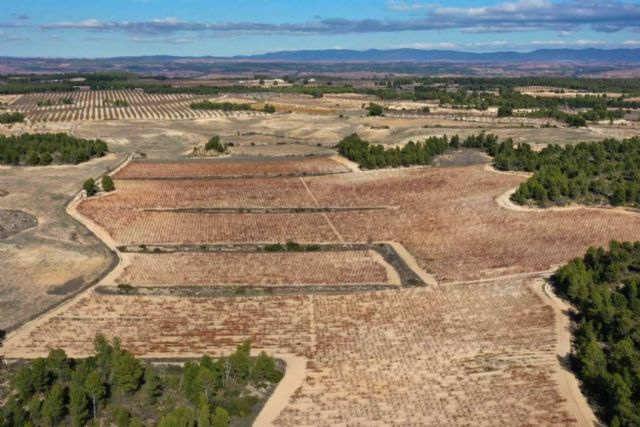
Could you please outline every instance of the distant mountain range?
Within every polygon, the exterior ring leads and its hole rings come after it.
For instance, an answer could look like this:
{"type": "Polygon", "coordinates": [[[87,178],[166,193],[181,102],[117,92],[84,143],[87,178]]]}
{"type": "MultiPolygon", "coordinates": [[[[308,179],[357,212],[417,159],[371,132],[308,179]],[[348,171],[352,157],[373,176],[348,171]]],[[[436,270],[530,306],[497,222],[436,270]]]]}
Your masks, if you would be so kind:
{"type": "Polygon", "coordinates": [[[382,50],[378,49],[360,50],[341,49],[281,51],[252,55],[241,55],[228,57],[214,56],[177,56],[167,55],[125,56],[109,58],[32,58],[0,57],[0,64],[4,61],[40,61],[107,62],[111,60],[135,62],[140,61],[161,63],[178,61],[199,62],[221,61],[226,62],[247,61],[294,62],[430,62],[445,61],[468,62],[478,61],[493,62],[497,61],[512,62],[578,61],[585,62],[595,61],[602,62],[640,62],[640,48],[616,49],[599,49],[595,48],[575,49],[540,49],[528,52],[507,51],[487,52],[470,52],[451,50],[431,50],[407,48],[382,50]]]}
{"type": "Polygon", "coordinates": [[[264,61],[297,62],[417,62],[450,61],[466,62],[481,61],[535,62],[556,61],[640,62],[640,49],[597,49],[593,48],[579,49],[542,49],[526,52],[507,51],[478,53],[449,50],[429,50],[405,48],[385,50],[372,49],[363,51],[342,49],[286,51],[274,52],[256,55],[238,56],[225,59],[234,59],[264,61]]]}
{"type": "Polygon", "coordinates": [[[363,51],[340,49],[286,51],[228,57],[208,56],[195,57],[160,55],[101,58],[34,58],[0,57],[0,75],[28,73],[88,73],[100,71],[127,71],[141,74],[191,77],[211,74],[235,76],[240,75],[249,76],[258,74],[277,75],[315,74],[322,75],[362,75],[357,73],[401,73],[428,75],[448,75],[452,74],[475,76],[510,75],[567,75],[606,76],[610,75],[632,77],[640,76],[640,49],[543,49],[526,52],[507,51],[478,53],[449,50],[406,49],[372,50],[363,51]]]}

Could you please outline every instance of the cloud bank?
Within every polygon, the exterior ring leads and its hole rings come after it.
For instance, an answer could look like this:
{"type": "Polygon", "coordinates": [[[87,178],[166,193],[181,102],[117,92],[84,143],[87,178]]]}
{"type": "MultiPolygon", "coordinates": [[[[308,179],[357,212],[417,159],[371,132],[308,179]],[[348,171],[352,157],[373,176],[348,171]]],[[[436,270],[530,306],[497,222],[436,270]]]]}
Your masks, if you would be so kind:
{"type": "Polygon", "coordinates": [[[338,35],[345,34],[447,30],[454,29],[474,33],[494,33],[551,30],[565,33],[581,29],[590,29],[597,32],[609,33],[624,30],[640,31],[640,5],[622,0],[583,1],[569,0],[554,1],[548,0],[521,0],[513,2],[504,2],[482,7],[450,7],[419,3],[410,3],[394,1],[388,3],[388,8],[395,12],[409,14],[405,19],[362,19],[358,20],[339,18],[319,19],[297,23],[229,22],[210,22],[184,21],[174,17],[141,21],[106,21],[95,19],[73,22],[59,22],[40,25],[43,30],[82,30],[108,32],[121,32],[140,35],[151,35],[181,33],[207,33],[211,35],[244,34],[338,35]]]}

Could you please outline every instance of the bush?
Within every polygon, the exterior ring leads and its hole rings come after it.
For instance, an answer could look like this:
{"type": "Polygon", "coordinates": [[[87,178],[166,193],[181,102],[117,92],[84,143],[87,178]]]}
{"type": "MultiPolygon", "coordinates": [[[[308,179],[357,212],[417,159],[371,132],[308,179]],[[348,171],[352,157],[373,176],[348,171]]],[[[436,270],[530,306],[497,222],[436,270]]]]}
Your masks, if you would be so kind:
{"type": "Polygon", "coordinates": [[[274,105],[266,103],[263,108],[263,112],[271,114],[276,112],[276,109],[274,105]]]}
{"type": "Polygon", "coordinates": [[[511,107],[507,106],[500,106],[497,111],[497,117],[509,117],[513,116],[513,110],[511,107]]]}
{"type": "Polygon", "coordinates": [[[84,182],[83,187],[83,188],[88,196],[91,196],[95,195],[97,191],[97,187],[93,178],[89,178],[84,182]]]}
{"type": "Polygon", "coordinates": [[[130,294],[133,292],[134,288],[130,284],[122,283],[117,285],[118,293],[123,294],[130,294]]]}
{"type": "Polygon", "coordinates": [[[286,250],[289,251],[298,251],[301,249],[301,245],[300,244],[293,241],[287,241],[286,244],[286,250]]]}
{"type": "Polygon", "coordinates": [[[370,116],[382,116],[384,113],[383,107],[381,105],[373,103],[370,103],[367,108],[369,117],[370,116]]]}
{"type": "Polygon", "coordinates": [[[102,189],[106,192],[110,192],[115,190],[115,186],[113,181],[111,177],[108,175],[104,175],[101,180],[102,185],[102,189]]]}
{"type": "Polygon", "coordinates": [[[274,244],[268,244],[264,246],[264,251],[269,252],[280,252],[285,250],[285,247],[282,245],[278,243],[274,244]]]}
{"type": "Polygon", "coordinates": [[[225,145],[221,143],[219,136],[213,136],[205,145],[205,150],[208,151],[214,150],[218,152],[222,153],[226,150],[226,146],[225,145]]]}

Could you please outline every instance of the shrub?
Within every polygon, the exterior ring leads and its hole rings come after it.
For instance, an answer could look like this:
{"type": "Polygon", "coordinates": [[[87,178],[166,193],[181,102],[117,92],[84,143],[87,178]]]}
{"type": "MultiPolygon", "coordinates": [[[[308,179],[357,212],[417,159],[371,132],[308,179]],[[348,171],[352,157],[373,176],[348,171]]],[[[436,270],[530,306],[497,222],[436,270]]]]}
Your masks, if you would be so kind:
{"type": "Polygon", "coordinates": [[[214,150],[218,152],[222,153],[226,150],[226,146],[220,142],[220,137],[216,135],[211,138],[210,139],[205,145],[205,150],[208,151],[214,150]]]}
{"type": "Polygon", "coordinates": [[[101,181],[103,190],[106,192],[110,192],[115,190],[115,186],[113,181],[111,177],[108,175],[104,175],[101,181]]]}
{"type": "Polygon", "coordinates": [[[276,109],[274,105],[266,103],[263,108],[263,112],[271,114],[276,112],[276,109]]]}
{"type": "Polygon", "coordinates": [[[500,117],[509,117],[513,116],[513,110],[511,107],[507,106],[500,106],[497,111],[497,116],[500,117]]]}
{"type": "Polygon", "coordinates": [[[93,178],[89,178],[84,182],[83,187],[88,196],[92,196],[96,194],[97,190],[97,188],[95,182],[93,178]]]}
{"type": "Polygon", "coordinates": [[[382,116],[384,112],[383,108],[380,104],[370,103],[368,107],[367,108],[369,117],[370,116],[382,116]]]}
{"type": "Polygon", "coordinates": [[[268,244],[264,246],[264,251],[269,252],[278,252],[283,251],[285,250],[284,246],[278,243],[274,243],[276,244],[268,244]]]}

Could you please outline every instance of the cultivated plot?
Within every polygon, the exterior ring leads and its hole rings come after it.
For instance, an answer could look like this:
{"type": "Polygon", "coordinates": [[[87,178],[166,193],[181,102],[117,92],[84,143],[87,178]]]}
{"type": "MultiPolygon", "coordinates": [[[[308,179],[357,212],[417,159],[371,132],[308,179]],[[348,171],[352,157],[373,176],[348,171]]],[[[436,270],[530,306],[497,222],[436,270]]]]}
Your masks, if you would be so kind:
{"type": "Polygon", "coordinates": [[[177,162],[173,161],[161,162],[133,161],[114,176],[119,179],[156,179],[189,178],[252,177],[284,176],[295,175],[313,175],[349,172],[351,169],[331,157],[323,156],[315,157],[273,158],[231,158],[212,160],[193,160],[177,162]]]}
{"type": "Polygon", "coordinates": [[[258,253],[246,252],[224,252],[127,254],[131,258],[121,277],[115,279],[116,283],[125,283],[137,286],[264,286],[268,287],[281,286],[365,285],[399,285],[399,278],[391,273],[393,269],[375,251],[357,251],[258,253]]]}
{"type": "Polygon", "coordinates": [[[28,119],[34,122],[48,121],[53,122],[103,120],[124,120],[147,119],[170,120],[224,117],[242,117],[264,115],[265,113],[254,111],[238,111],[228,112],[213,110],[195,110],[190,108],[190,104],[196,101],[211,98],[206,96],[199,96],[187,94],[148,94],[140,91],[130,90],[111,90],[107,91],[84,91],[23,94],[8,105],[11,110],[26,113],[28,119]]]}
{"type": "Polygon", "coordinates": [[[93,337],[97,332],[120,337],[124,348],[148,357],[181,357],[232,350],[242,339],[251,338],[255,347],[281,354],[292,354],[308,358],[301,383],[276,421],[276,425],[484,425],[577,425],[558,389],[556,374],[554,315],[525,280],[504,280],[495,282],[355,294],[224,298],[111,296],[88,293],[11,337],[3,350],[10,357],[30,357],[46,355],[48,348],[61,347],[75,357],[91,353],[93,337]]]}
{"type": "MultiPolygon", "coordinates": [[[[527,178],[521,175],[493,172],[480,164],[465,167],[401,169],[296,178],[148,180],[134,183],[117,179],[120,190],[111,196],[85,201],[79,210],[108,231],[121,244],[200,244],[283,243],[290,240],[302,243],[363,243],[379,241],[397,241],[404,245],[423,268],[444,282],[488,278],[505,275],[547,270],[583,253],[589,246],[606,244],[611,240],[640,239],[640,215],[603,209],[584,209],[526,212],[512,210],[499,206],[495,199],[527,178]]],[[[155,168],[159,174],[164,166],[171,170],[172,164],[156,163],[140,163],[155,168]]],[[[139,163],[134,163],[131,170],[135,171],[139,163]]]]}

